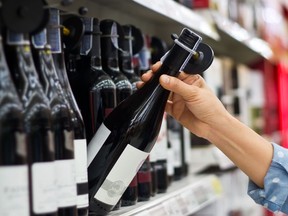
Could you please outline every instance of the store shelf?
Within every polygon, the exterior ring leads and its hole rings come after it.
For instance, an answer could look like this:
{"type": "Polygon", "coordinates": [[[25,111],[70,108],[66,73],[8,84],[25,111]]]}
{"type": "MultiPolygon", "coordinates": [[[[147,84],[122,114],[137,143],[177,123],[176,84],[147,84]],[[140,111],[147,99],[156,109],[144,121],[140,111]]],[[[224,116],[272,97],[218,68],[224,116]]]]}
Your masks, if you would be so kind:
{"type": "Polygon", "coordinates": [[[74,0],[72,5],[66,6],[61,6],[58,0],[46,0],[51,5],[55,5],[59,8],[70,13],[78,14],[79,8],[85,7],[89,10],[84,16],[96,17],[100,19],[112,19],[116,20],[121,24],[131,24],[140,28],[143,32],[151,35],[155,35],[161,38],[169,44],[172,42],[170,37],[171,33],[175,33],[179,34],[183,27],[187,27],[192,29],[202,36],[204,41],[212,47],[216,55],[221,56],[227,56],[239,63],[248,64],[252,63],[262,58],[270,59],[274,53],[266,42],[254,36],[237,24],[220,15],[216,11],[208,10],[200,10],[194,11],[172,0],[121,0],[121,4],[118,0],[74,0]]]}
{"type": "Polygon", "coordinates": [[[108,215],[115,216],[127,216],[138,215],[136,216],[160,215],[158,216],[164,215],[168,216],[169,215],[188,215],[194,213],[217,200],[222,195],[222,189],[220,181],[215,175],[201,175],[197,176],[190,176],[178,181],[172,183],[167,192],[162,194],[158,194],[150,200],[145,202],[139,202],[135,205],[130,207],[121,207],[120,210],[114,211],[108,215]]]}

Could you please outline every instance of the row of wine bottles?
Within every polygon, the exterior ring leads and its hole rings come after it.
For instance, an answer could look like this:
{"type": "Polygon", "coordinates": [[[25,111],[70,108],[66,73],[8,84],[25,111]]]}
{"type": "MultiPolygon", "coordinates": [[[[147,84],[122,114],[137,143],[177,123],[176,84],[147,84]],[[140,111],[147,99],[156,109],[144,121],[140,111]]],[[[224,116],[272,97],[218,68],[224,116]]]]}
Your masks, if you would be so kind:
{"type": "MultiPolygon", "coordinates": [[[[114,20],[99,20],[95,18],[68,16],[60,16],[60,10],[49,8],[49,24],[40,31],[31,35],[24,33],[15,33],[4,26],[1,30],[0,55],[0,215],[84,216],[90,211],[91,215],[105,215],[121,206],[133,205],[138,201],[148,200],[153,194],[165,192],[172,180],[179,180],[188,173],[190,145],[190,133],[171,117],[164,115],[164,109],[169,93],[159,85],[158,79],[161,74],[171,71],[171,75],[176,75],[187,59],[199,43],[199,36],[185,29],[163,61],[163,65],[158,74],[137,91],[136,84],[140,79],[140,75],[155,61],[150,53],[153,38],[157,45],[164,43],[160,40],[143,35],[140,30],[130,25],[121,26],[114,20]]],[[[154,59],[158,59],[168,50],[162,45],[163,52],[154,53],[154,59]]]]}
{"type": "Polygon", "coordinates": [[[59,11],[51,8],[49,26],[36,34],[30,35],[26,33],[16,33],[3,26],[0,47],[0,77],[0,177],[0,215],[19,215],[23,216],[38,215],[54,216],[59,215],[88,215],[88,197],[87,152],[86,134],[80,111],[72,93],[66,71],[60,31],[60,21],[59,11]]]}

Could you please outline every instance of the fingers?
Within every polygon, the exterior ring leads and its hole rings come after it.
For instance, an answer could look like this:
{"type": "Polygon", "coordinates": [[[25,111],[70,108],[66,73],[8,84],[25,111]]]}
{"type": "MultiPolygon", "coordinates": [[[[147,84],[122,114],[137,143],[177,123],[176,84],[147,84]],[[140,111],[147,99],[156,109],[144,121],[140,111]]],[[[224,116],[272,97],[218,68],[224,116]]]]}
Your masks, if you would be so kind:
{"type": "Polygon", "coordinates": [[[192,76],[188,78],[190,79],[189,84],[188,84],[182,81],[177,78],[165,75],[162,75],[159,80],[161,85],[166,89],[171,91],[182,96],[183,98],[187,100],[192,97],[195,89],[195,86],[200,87],[204,86],[204,81],[202,77],[198,75],[192,76]]]}

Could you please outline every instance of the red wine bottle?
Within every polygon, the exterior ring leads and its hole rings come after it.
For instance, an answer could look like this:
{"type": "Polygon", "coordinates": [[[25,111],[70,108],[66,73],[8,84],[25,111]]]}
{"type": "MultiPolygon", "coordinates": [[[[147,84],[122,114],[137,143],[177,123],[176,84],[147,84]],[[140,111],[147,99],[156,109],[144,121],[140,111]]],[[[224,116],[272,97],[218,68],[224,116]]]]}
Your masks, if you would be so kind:
{"type": "Polygon", "coordinates": [[[56,179],[58,211],[58,215],[75,215],[76,209],[76,201],[77,197],[76,188],[75,167],[74,148],[74,134],[71,115],[64,97],[63,91],[61,86],[55,69],[50,47],[47,43],[46,28],[41,32],[31,36],[32,48],[34,61],[44,92],[47,96],[52,113],[52,131],[54,134],[55,156],[56,179]]]}
{"type": "Polygon", "coordinates": [[[34,64],[28,35],[19,33],[14,33],[8,30],[6,35],[5,54],[7,58],[7,62],[20,99],[23,105],[24,111],[24,128],[27,138],[29,169],[30,215],[38,215],[53,216],[57,215],[57,205],[55,197],[56,193],[55,182],[55,165],[54,161],[55,155],[53,137],[51,129],[51,112],[48,99],[44,93],[37,74],[34,64]]]}
{"type": "Polygon", "coordinates": [[[136,83],[140,81],[141,80],[139,76],[134,72],[133,57],[134,54],[138,53],[143,46],[143,42],[142,33],[135,27],[131,25],[123,25],[122,27],[124,34],[124,36],[122,42],[122,48],[119,52],[119,63],[121,71],[129,80],[132,85],[132,91],[134,92],[137,90],[136,83]],[[138,44],[136,45],[133,48],[133,44],[138,44]]]}
{"type": "Polygon", "coordinates": [[[174,180],[178,180],[182,179],[183,175],[183,158],[181,141],[182,139],[181,132],[181,125],[172,117],[168,115],[167,119],[168,133],[168,137],[169,141],[171,144],[174,154],[174,164],[173,162],[174,170],[174,180]]]}
{"type": "Polygon", "coordinates": [[[2,43],[2,36],[0,36],[0,115],[0,180],[0,191],[1,195],[0,210],[0,215],[18,215],[29,216],[29,195],[27,149],[26,138],[24,131],[24,117],[22,112],[23,107],[19,99],[7,65],[2,43]]]}
{"type": "Polygon", "coordinates": [[[152,187],[151,170],[151,166],[149,158],[149,156],[148,156],[141,166],[137,173],[138,189],[138,200],[141,201],[147,201],[150,199],[152,191],[152,187]]]}
{"type": "Polygon", "coordinates": [[[82,39],[80,51],[80,59],[77,63],[77,70],[81,72],[83,80],[86,85],[85,89],[85,93],[82,97],[85,99],[83,105],[82,103],[83,111],[87,113],[84,117],[84,121],[87,129],[87,140],[90,141],[106,117],[116,106],[116,87],[113,81],[109,75],[102,69],[101,48],[101,33],[99,24],[99,20],[95,18],[82,18],[85,25],[85,34],[82,39]]]}
{"type": "Polygon", "coordinates": [[[132,86],[130,82],[126,76],[120,71],[119,64],[119,57],[118,52],[119,48],[118,41],[119,34],[123,34],[121,27],[118,23],[112,20],[102,20],[100,23],[100,29],[102,33],[101,38],[101,46],[102,66],[104,71],[111,77],[114,82],[116,86],[116,94],[117,102],[116,100],[117,105],[132,94],[132,86]]]}
{"type": "MultiPolygon", "coordinates": [[[[136,83],[140,81],[140,77],[136,74],[134,70],[133,59],[133,54],[139,52],[143,45],[143,40],[141,31],[135,27],[131,25],[123,25],[122,27],[124,35],[122,42],[122,48],[119,52],[119,63],[121,71],[129,80],[132,86],[132,92],[135,92],[137,90],[136,83]]],[[[137,173],[129,185],[126,189],[121,199],[121,206],[127,206],[136,204],[138,198],[139,186],[138,188],[139,182],[138,183],[139,177],[137,173]]],[[[148,171],[143,166],[142,173],[146,174],[148,171]]],[[[146,184],[146,181],[143,181],[139,184],[146,184]]],[[[143,176],[140,180],[145,178],[143,176]]],[[[150,173],[150,168],[149,171],[150,173]]]]}
{"type": "Polygon", "coordinates": [[[63,43],[61,39],[62,38],[60,22],[59,10],[55,9],[50,9],[50,15],[49,26],[51,26],[47,28],[47,37],[48,43],[51,47],[51,51],[53,59],[55,69],[59,79],[60,84],[63,90],[64,96],[70,109],[70,113],[71,115],[74,132],[74,147],[76,166],[77,199],[76,202],[78,215],[87,215],[88,211],[88,185],[87,162],[87,145],[84,122],[73,94],[71,89],[67,75],[64,57],[63,48],[63,43]]]}
{"type": "Polygon", "coordinates": [[[91,141],[88,146],[88,163],[90,190],[89,189],[90,203],[89,207],[90,211],[105,215],[108,214],[121,197],[139,169],[148,156],[157,138],[161,125],[165,107],[170,92],[166,90],[159,84],[159,77],[163,74],[168,74],[174,76],[178,76],[179,72],[193,55],[201,40],[199,36],[188,29],[184,29],[178,39],[175,39],[173,46],[165,56],[162,64],[157,73],[141,88],[117,106],[104,121],[91,141]]]}
{"type": "Polygon", "coordinates": [[[156,171],[157,179],[157,192],[160,193],[165,193],[167,190],[169,185],[168,176],[167,164],[168,154],[168,149],[167,128],[167,115],[168,114],[164,113],[161,126],[156,142],[152,151],[153,154],[156,154],[155,173],[156,171]]]}

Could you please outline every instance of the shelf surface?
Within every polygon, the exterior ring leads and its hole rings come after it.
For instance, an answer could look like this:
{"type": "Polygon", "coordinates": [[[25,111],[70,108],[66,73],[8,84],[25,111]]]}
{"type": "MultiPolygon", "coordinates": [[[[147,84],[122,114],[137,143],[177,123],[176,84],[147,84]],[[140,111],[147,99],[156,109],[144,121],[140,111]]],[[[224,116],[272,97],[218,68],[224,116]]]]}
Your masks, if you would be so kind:
{"type": "Polygon", "coordinates": [[[120,210],[114,211],[108,215],[115,216],[130,216],[134,215],[141,216],[155,215],[159,216],[164,215],[166,216],[171,215],[188,215],[194,213],[215,201],[220,197],[222,193],[222,189],[220,181],[216,175],[199,175],[195,176],[191,176],[183,178],[182,180],[173,182],[166,193],[161,194],[157,194],[148,201],[142,202],[138,202],[136,205],[128,207],[121,207],[120,210]]]}

